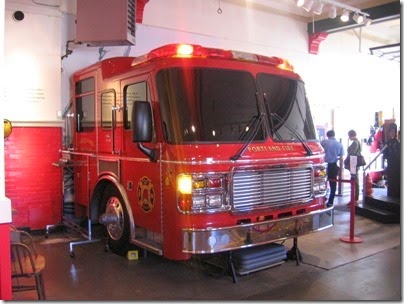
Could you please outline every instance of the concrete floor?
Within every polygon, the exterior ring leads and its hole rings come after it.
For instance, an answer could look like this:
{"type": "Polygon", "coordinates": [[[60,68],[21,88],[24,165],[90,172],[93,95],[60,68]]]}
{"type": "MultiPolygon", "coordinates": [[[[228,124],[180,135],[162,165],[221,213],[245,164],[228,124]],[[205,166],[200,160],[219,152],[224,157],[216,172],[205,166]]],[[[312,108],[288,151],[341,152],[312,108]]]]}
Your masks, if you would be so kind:
{"type": "MultiPolygon", "coordinates": [[[[35,235],[38,251],[46,257],[46,268],[44,274],[47,300],[80,301],[206,301],[243,301],[298,301],[365,300],[402,301],[401,285],[401,230],[399,224],[383,224],[356,215],[354,236],[361,239],[362,243],[341,242],[342,237],[350,236],[350,211],[345,205],[349,200],[349,196],[336,197],[334,213],[334,226],[326,230],[301,237],[298,242],[303,259],[299,266],[295,261],[288,261],[278,266],[242,276],[237,277],[238,283],[233,283],[232,277],[198,259],[182,262],[170,261],[150,253],[145,257],[141,257],[137,260],[132,260],[104,251],[105,242],[97,242],[74,246],[75,258],[69,256],[69,242],[80,238],[80,235],[73,231],[51,233],[47,239],[42,235],[35,235]]],[[[13,300],[17,301],[38,299],[34,291],[13,293],[13,300]]],[[[284,244],[289,250],[293,244],[292,240],[287,240],[284,244]]]]}

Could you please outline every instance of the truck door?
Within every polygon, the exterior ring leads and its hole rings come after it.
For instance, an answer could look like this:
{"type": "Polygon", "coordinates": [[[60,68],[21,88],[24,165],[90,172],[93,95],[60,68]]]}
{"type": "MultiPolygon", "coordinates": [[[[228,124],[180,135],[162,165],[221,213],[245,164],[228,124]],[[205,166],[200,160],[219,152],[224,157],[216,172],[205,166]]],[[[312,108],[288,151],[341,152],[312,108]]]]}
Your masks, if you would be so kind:
{"type": "Polygon", "coordinates": [[[88,152],[90,153],[95,152],[96,148],[95,137],[96,128],[95,105],[95,77],[89,77],[82,80],[77,81],[75,85],[75,111],[74,116],[75,130],[74,151],[84,152],[88,152]]]}
{"type": "MultiPolygon", "coordinates": [[[[157,232],[161,232],[161,189],[160,162],[150,162],[149,158],[139,150],[136,143],[132,141],[131,120],[131,116],[133,104],[137,101],[152,101],[150,82],[148,80],[148,76],[145,75],[121,81],[121,88],[123,95],[124,132],[123,145],[123,149],[122,184],[126,186],[127,191],[136,225],[140,226],[152,231],[157,232]]],[[[147,145],[151,148],[158,148],[158,142],[156,138],[156,132],[154,128],[153,142],[147,145]]]]}
{"type": "Polygon", "coordinates": [[[95,73],[94,73],[77,80],[75,84],[75,94],[73,120],[74,122],[74,139],[72,148],[73,152],[72,156],[74,164],[75,202],[84,205],[88,205],[89,197],[89,179],[91,168],[93,165],[90,159],[92,155],[96,152],[96,142],[95,138],[96,128],[95,101],[96,97],[95,90],[95,73]]]}
{"type": "Polygon", "coordinates": [[[121,154],[122,143],[123,121],[122,107],[117,99],[117,95],[116,90],[111,88],[101,92],[100,107],[100,114],[101,128],[98,129],[98,138],[97,142],[98,148],[98,153],[102,154],[105,153],[110,155],[113,154],[121,154]]]}

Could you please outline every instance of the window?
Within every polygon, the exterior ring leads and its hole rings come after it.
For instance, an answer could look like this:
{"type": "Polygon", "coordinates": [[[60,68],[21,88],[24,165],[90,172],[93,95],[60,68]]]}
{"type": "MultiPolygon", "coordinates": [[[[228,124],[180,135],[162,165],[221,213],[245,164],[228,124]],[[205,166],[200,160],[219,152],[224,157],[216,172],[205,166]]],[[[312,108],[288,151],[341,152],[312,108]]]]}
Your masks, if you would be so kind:
{"type": "Polygon", "coordinates": [[[278,76],[267,74],[259,74],[257,78],[260,87],[265,96],[266,107],[269,113],[268,115],[270,119],[271,131],[274,140],[296,141],[300,138],[304,140],[316,140],[316,132],[314,125],[303,82],[292,79],[283,78],[278,76]]]}
{"type": "Polygon", "coordinates": [[[128,130],[131,128],[131,115],[134,101],[150,101],[150,94],[148,86],[146,82],[140,82],[138,83],[132,84],[125,86],[124,91],[124,121],[125,129],[128,130]]]}
{"type": "Polygon", "coordinates": [[[94,111],[95,95],[95,83],[94,78],[87,78],[76,83],[75,91],[76,93],[76,111],[75,115],[76,121],[76,132],[90,132],[94,130],[95,124],[95,115],[94,111]]]}
{"type": "Polygon", "coordinates": [[[264,140],[266,136],[264,124],[260,122],[260,108],[257,96],[257,90],[254,80],[253,75],[245,71],[201,68],[171,68],[157,72],[157,87],[160,105],[164,138],[170,143],[199,142],[244,142],[257,131],[253,140],[258,141],[264,140]]]}
{"type": "Polygon", "coordinates": [[[112,110],[116,105],[116,96],[115,91],[112,90],[101,94],[101,127],[104,129],[111,129],[112,127],[112,110]]]}

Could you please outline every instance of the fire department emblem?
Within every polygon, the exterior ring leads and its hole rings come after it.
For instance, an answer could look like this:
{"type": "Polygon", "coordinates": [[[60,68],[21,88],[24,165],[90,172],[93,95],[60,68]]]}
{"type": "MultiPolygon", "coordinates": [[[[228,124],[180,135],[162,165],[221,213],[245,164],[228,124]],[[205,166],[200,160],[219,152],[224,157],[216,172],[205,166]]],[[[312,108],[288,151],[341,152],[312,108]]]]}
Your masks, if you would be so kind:
{"type": "Polygon", "coordinates": [[[139,205],[145,212],[149,212],[153,209],[154,205],[154,197],[155,199],[154,189],[153,185],[148,177],[144,176],[140,180],[137,188],[139,205]]]}

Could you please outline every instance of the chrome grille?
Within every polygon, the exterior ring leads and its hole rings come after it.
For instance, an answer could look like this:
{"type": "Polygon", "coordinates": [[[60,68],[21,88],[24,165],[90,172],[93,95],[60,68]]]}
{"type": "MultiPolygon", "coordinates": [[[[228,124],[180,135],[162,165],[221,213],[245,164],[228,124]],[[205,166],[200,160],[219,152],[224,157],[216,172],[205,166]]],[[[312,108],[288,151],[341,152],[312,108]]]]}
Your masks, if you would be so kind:
{"type": "Polygon", "coordinates": [[[278,207],[293,203],[306,201],[312,197],[312,170],[309,166],[304,168],[285,168],[250,171],[235,171],[233,177],[233,208],[239,211],[251,210],[272,207],[278,207]]]}

